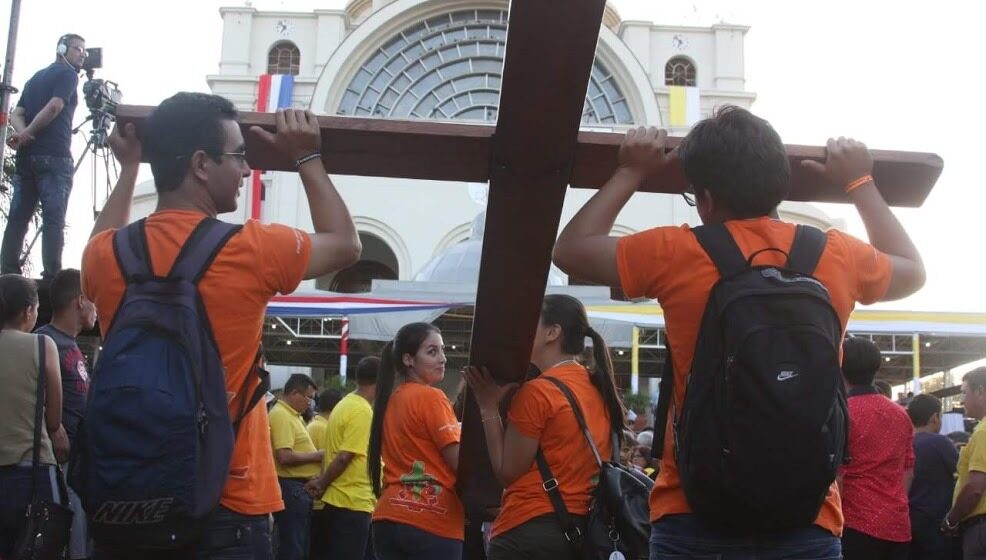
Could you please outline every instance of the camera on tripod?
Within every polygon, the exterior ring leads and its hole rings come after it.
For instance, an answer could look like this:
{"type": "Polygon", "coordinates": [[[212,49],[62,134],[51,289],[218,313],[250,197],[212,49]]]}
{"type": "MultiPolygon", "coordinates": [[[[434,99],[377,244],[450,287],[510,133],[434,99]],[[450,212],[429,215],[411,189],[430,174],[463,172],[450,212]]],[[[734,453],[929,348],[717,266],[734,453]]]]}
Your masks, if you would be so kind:
{"type": "MultiPolygon", "coordinates": [[[[91,115],[82,123],[91,122],[92,126],[88,148],[106,148],[111,124],[115,121],[116,110],[122,99],[122,93],[117,83],[109,80],[94,78],[94,71],[102,67],[101,48],[89,48],[82,69],[86,72],[87,80],[83,85],[83,96],[91,115]]],[[[78,131],[83,126],[81,125],[72,132],[78,131]]]]}
{"type": "Polygon", "coordinates": [[[92,113],[101,113],[115,116],[116,109],[122,98],[122,93],[119,88],[117,83],[109,80],[101,79],[90,79],[83,84],[83,92],[87,106],[92,113]]]}

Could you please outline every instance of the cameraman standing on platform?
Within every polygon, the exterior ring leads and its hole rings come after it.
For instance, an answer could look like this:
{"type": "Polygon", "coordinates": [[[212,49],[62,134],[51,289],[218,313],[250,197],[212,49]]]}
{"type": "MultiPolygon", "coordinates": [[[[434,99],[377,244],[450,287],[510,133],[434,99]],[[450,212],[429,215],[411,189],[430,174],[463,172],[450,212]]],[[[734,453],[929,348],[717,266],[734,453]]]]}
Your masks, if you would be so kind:
{"type": "Polygon", "coordinates": [[[71,149],[72,123],[78,100],[77,89],[80,71],[87,57],[84,38],[74,34],[67,34],[58,39],[55,61],[28,80],[10,120],[16,131],[8,140],[8,145],[16,151],[16,170],[13,180],[13,197],[0,251],[0,274],[21,273],[21,255],[28,224],[40,200],[42,213],[42,248],[43,278],[51,279],[61,268],[61,255],[64,243],[65,218],[74,171],[71,149]]]}

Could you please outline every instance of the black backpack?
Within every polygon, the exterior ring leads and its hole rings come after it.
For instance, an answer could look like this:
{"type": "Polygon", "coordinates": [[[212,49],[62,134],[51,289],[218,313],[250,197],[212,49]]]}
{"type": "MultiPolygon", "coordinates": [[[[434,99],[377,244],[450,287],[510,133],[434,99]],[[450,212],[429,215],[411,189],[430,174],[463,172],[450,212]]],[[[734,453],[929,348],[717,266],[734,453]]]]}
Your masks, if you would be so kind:
{"type": "MultiPolygon", "coordinates": [[[[812,276],[826,243],[826,234],[815,228],[799,225],[785,266],[752,266],[753,259],[761,252],[783,250],[768,247],[746,259],[723,224],[694,227],[694,235],[719,270],[720,278],[712,288],[703,317],[681,411],[673,410],[673,374],[669,347],[656,418],[667,420],[670,407],[676,460],[682,485],[691,509],[706,522],[722,530],[752,534],[806,527],[814,522],[845,457],[848,433],[848,412],[839,359],[843,328],[824,285],[812,276]]],[[[659,419],[653,449],[659,457],[663,446],[664,428],[659,419]]]]}
{"type": "Polygon", "coordinates": [[[603,461],[586,423],[582,410],[570,389],[558,379],[548,376],[542,378],[557,386],[570,404],[579,426],[600,469],[598,483],[592,494],[589,512],[585,528],[578,527],[570,516],[558,488],[558,484],[539,446],[536,456],[536,461],[543,480],[543,487],[548,494],[565,535],[579,558],[586,560],[609,559],[614,552],[619,552],[626,560],[647,560],[649,556],[649,498],[654,482],[643,473],[620,464],[619,436],[612,433],[613,449],[611,461],[603,461]]]}

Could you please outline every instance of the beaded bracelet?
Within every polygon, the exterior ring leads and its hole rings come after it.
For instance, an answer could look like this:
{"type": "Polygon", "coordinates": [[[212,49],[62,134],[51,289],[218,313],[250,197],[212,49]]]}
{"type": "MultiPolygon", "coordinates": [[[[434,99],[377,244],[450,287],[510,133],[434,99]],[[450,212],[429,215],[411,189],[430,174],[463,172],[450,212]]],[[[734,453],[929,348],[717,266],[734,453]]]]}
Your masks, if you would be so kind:
{"type": "Polygon", "coordinates": [[[320,159],[322,155],[321,152],[314,152],[296,160],[295,164],[296,168],[300,168],[303,164],[316,159],[320,159]]]}
{"type": "Polygon", "coordinates": [[[849,183],[845,188],[845,192],[848,193],[862,185],[869,182],[873,182],[873,178],[871,175],[867,174],[849,183]]]}

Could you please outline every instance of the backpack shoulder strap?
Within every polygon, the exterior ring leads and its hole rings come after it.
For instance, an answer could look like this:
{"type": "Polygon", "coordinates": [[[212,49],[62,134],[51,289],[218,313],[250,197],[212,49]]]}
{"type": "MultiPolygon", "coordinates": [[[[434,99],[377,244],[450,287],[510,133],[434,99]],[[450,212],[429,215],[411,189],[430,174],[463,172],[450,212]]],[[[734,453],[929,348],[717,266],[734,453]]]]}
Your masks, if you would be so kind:
{"type": "Polygon", "coordinates": [[[692,228],[691,230],[699,243],[718,269],[721,277],[727,277],[739,272],[748,267],[747,260],[724,224],[710,224],[692,228]]]}
{"type": "Polygon", "coordinates": [[[674,385],[674,372],[671,348],[668,344],[660,382],[658,400],[654,416],[654,431],[651,452],[651,458],[662,459],[664,448],[666,430],[669,419],[670,405],[673,397],[674,385]]]}
{"type": "Polygon", "coordinates": [[[169,278],[180,278],[196,284],[201,278],[230,238],[242,229],[241,225],[232,224],[208,217],[200,221],[183,246],[169,274],[169,278]]]}
{"type": "Polygon", "coordinates": [[[827,242],[827,235],[818,228],[805,225],[797,225],[794,239],[786,267],[802,274],[809,275],[813,273],[824,250],[827,242]]]}
{"type": "Polygon", "coordinates": [[[141,219],[117,230],[113,236],[113,247],[115,256],[126,283],[129,284],[143,277],[152,277],[153,273],[145,231],[145,220],[141,219]]]}
{"type": "Polygon", "coordinates": [[[542,378],[550,382],[559,388],[569,403],[576,418],[576,420],[592,452],[598,466],[602,466],[603,461],[586,422],[581,408],[570,389],[564,383],[557,379],[549,376],[542,376],[542,378]]]}

